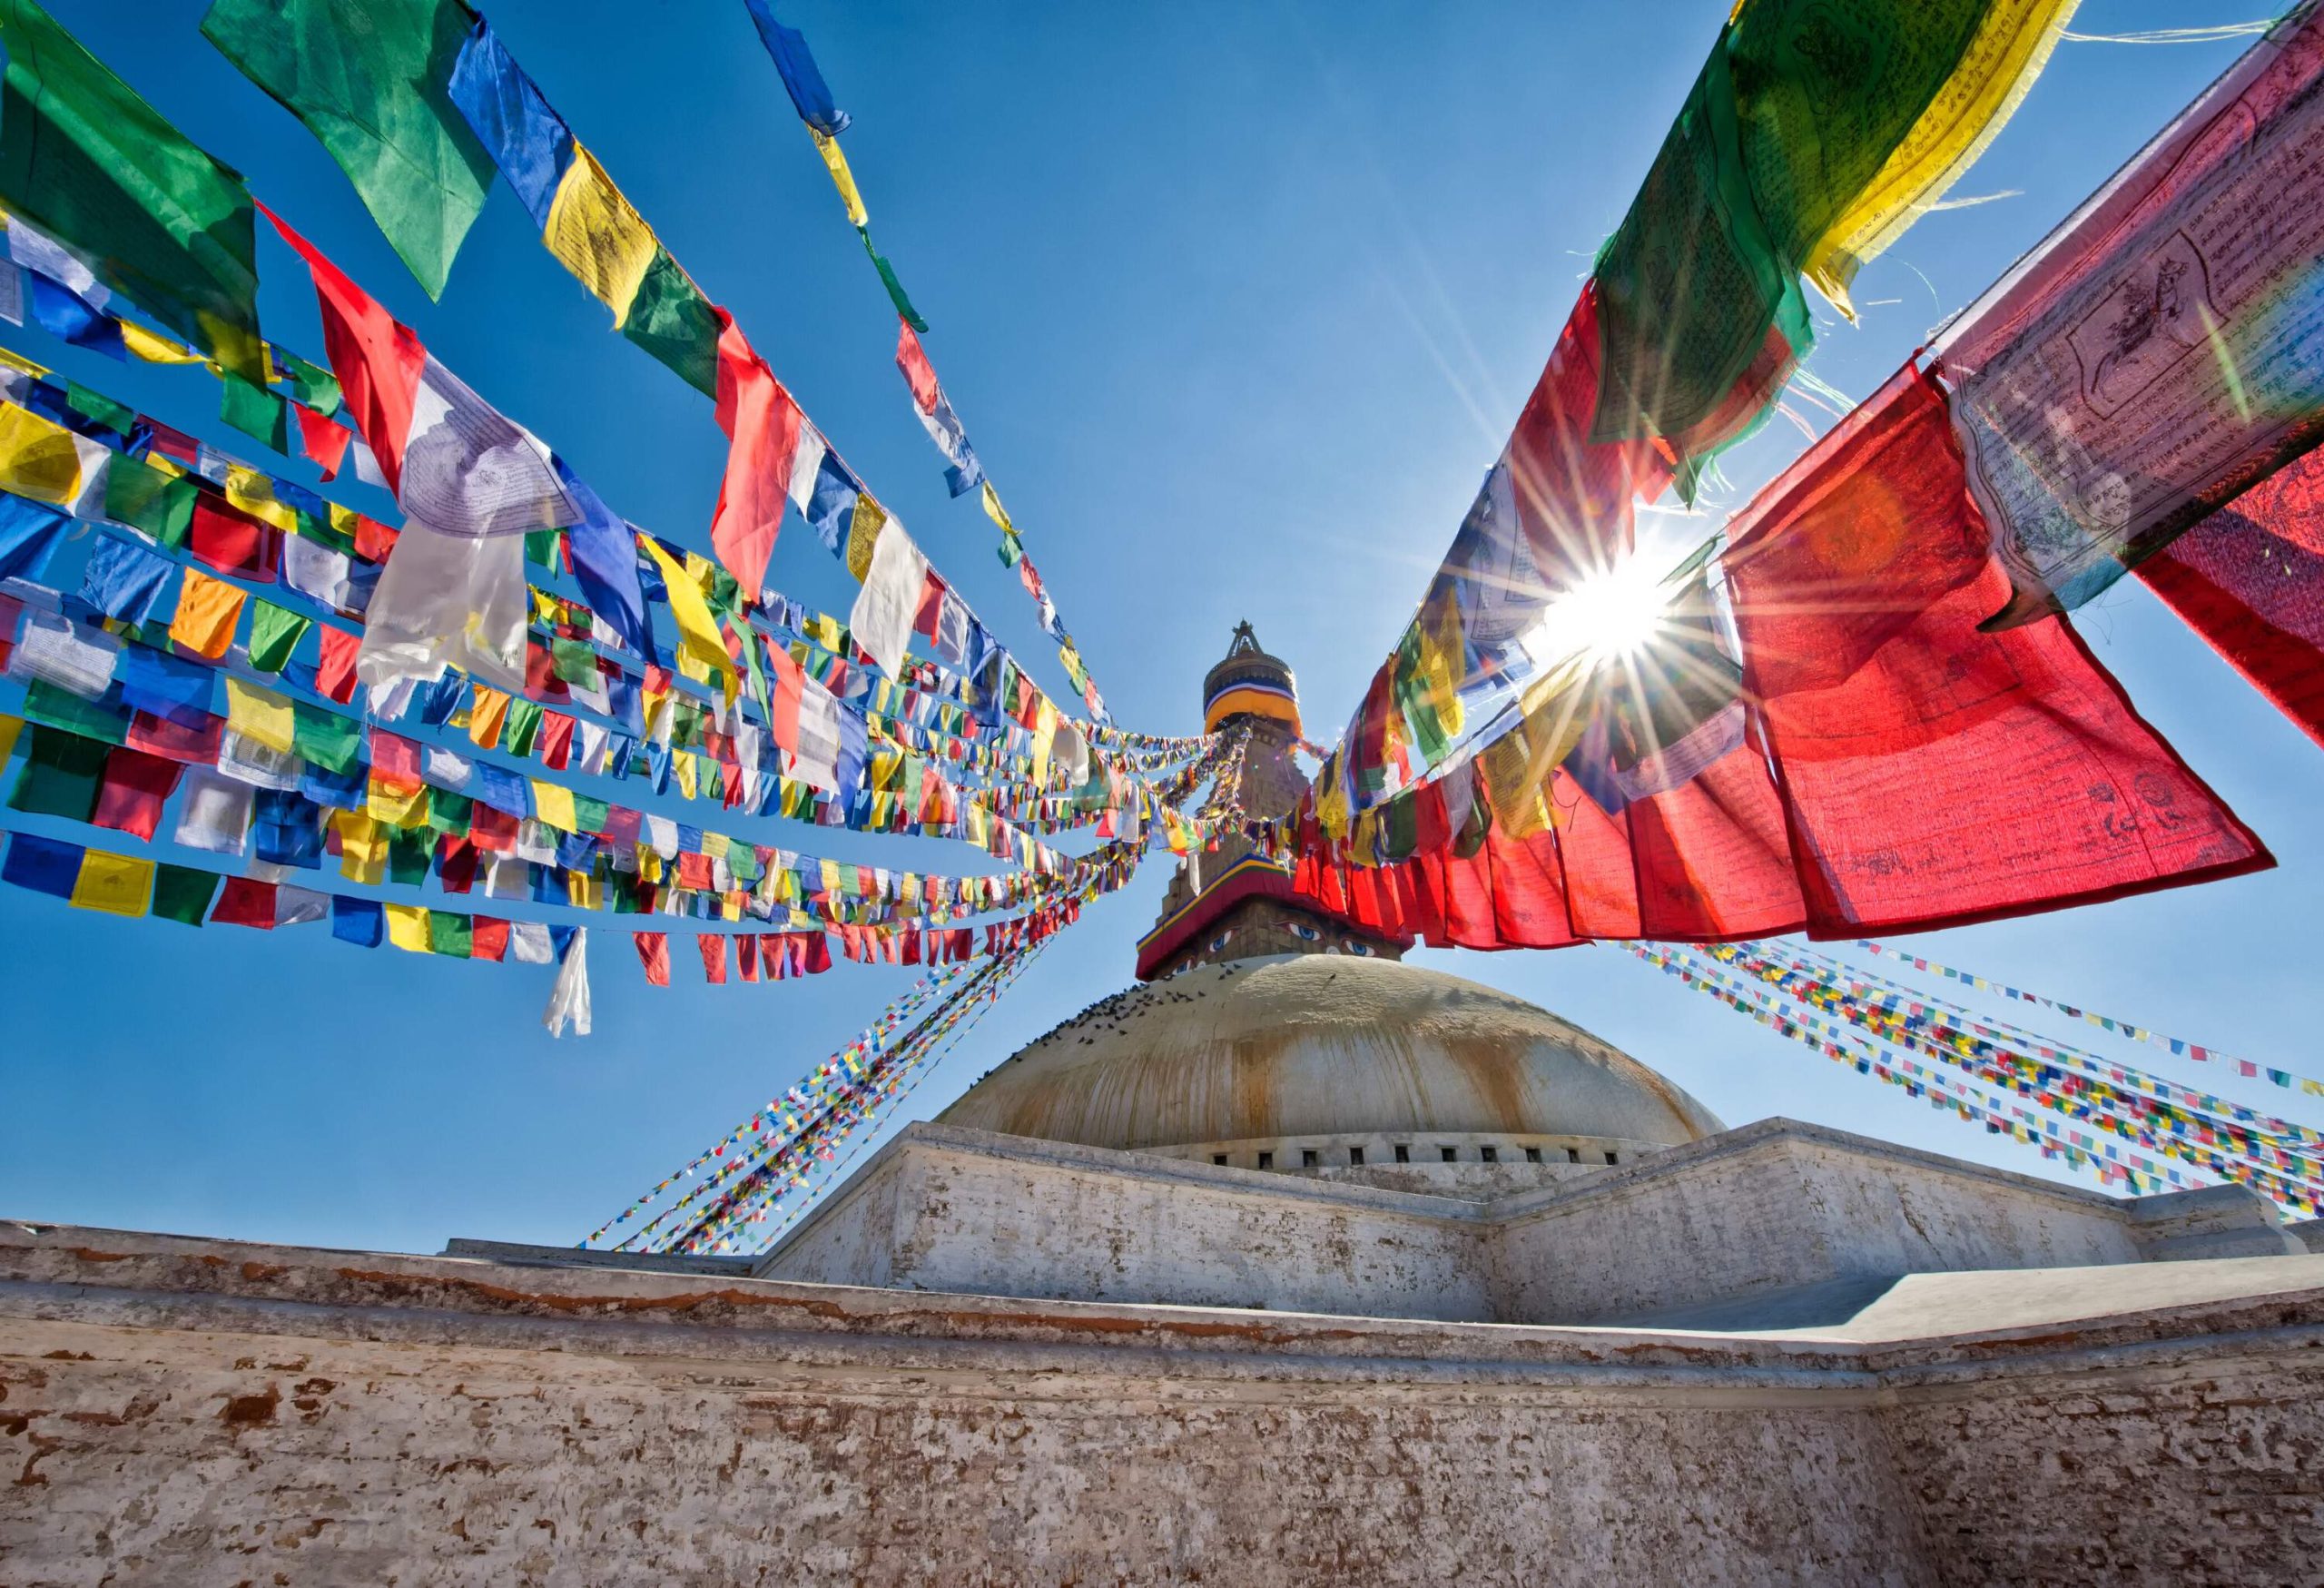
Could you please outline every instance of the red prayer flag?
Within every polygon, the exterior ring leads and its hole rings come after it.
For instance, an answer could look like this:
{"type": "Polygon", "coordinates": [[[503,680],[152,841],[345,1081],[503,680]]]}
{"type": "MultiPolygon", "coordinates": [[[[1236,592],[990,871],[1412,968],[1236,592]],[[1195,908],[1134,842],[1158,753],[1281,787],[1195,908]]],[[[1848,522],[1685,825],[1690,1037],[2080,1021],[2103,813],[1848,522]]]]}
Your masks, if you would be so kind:
{"type": "Polygon", "coordinates": [[[355,666],[362,637],[359,631],[341,629],[329,624],[317,625],[321,654],[317,668],[317,690],[333,702],[344,704],[351,701],[358,679],[355,666]]]}
{"type": "Polygon", "coordinates": [[[634,932],[635,948],[649,984],[659,987],[668,987],[670,972],[669,954],[666,932],[634,932]]]}
{"type": "Polygon", "coordinates": [[[498,962],[504,961],[509,935],[509,922],[505,920],[480,915],[471,917],[471,959],[498,962]]]}
{"type": "Polygon", "coordinates": [[[331,418],[294,402],[291,407],[297,420],[303,451],[308,459],[317,464],[324,480],[330,481],[336,478],[351,439],[351,432],[331,418]]]}
{"type": "Polygon", "coordinates": [[[894,360],[906,380],[914,403],[922,414],[934,414],[939,396],[938,380],[921,345],[909,322],[900,321],[900,333],[894,360]]]}
{"type": "Polygon", "coordinates": [[[535,751],[548,769],[562,771],[568,766],[576,726],[576,719],[565,714],[551,711],[544,713],[543,722],[535,751]]]}
{"type": "Polygon", "coordinates": [[[756,934],[743,933],[736,936],[734,940],[736,968],[740,980],[747,984],[760,981],[760,940],[756,934]]]}
{"type": "Polygon", "coordinates": [[[787,499],[801,433],[802,412],[724,310],[715,310],[722,327],[718,346],[716,418],[731,444],[711,533],[714,549],[740,585],[745,603],[758,600],[787,499]]]}
{"type": "Polygon", "coordinates": [[[235,924],[271,932],[276,924],[277,884],[246,877],[229,877],[209,917],[212,924],[235,924]]]}
{"type": "Polygon", "coordinates": [[[172,719],[139,711],[133,715],[124,737],[129,748],[188,764],[214,765],[222,748],[226,718],[206,715],[199,726],[188,726],[172,719]]]}
{"type": "Polygon", "coordinates": [[[2138,575],[2171,608],[2313,739],[2324,745],[2324,454],[2312,452],[2244,493],[2138,567],[2138,575]]]}
{"type": "Polygon", "coordinates": [[[2115,682],[2060,616],[1988,635],[1976,626],[2009,599],[2009,582],[1968,494],[1961,455],[1935,381],[1909,366],[1737,517],[1726,564],[1744,646],[1747,695],[1759,703],[1792,836],[1812,937],[1835,937],[1969,923],[2262,869],[2274,863],[2267,851],[2135,712],[2115,682]]]}
{"type": "Polygon", "coordinates": [[[238,510],[209,491],[199,491],[194,501],[188,547],[194,557],[219,571],[262,583],[275,579],[281,532],[238,510]]]}
{"type": "Polygon", "coordinates": [[[287,242],[307,261],[318,296],[327,357],[340,385],[349,413],[378,462],[390,491],[399,494],[403,449],[411,427],[415,399],[427,354],[417,336],[395,320],[323,255],[261,202],[260,206],[287,242]]]}
{"type": "Polygon", "coordinates": [[[142,840],[152,840],[166,802],[178,784],[183,768],[177,761],[121,746],[111,751],[106,757],[92,821],[97,825],[131,833],[142,840]]]}

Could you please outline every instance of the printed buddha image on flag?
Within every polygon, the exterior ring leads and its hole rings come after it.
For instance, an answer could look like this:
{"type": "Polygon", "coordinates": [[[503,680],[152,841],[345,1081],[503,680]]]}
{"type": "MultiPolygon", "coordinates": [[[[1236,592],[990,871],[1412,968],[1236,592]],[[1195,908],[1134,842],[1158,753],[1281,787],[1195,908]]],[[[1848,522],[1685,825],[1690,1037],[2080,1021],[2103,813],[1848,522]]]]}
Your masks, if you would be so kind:
{"type": "Polygon", "coordinates": [[[2012,595],[1990,617],[1998,627],[2080,606],[2176,536],[2324,438],[2324,16],[2311,11],[2264,39],[1945,335],[1936,358],[1968,461],[1970,483],[2012,579],[2012,595]]]}

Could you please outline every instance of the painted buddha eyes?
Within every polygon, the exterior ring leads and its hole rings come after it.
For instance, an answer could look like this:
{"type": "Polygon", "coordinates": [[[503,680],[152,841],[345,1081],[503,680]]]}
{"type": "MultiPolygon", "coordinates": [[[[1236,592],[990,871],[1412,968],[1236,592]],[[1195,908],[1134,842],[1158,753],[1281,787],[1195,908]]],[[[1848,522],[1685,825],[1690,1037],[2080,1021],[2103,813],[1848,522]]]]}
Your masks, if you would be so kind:
{"type": "Polygon", "coordinates": [[[1347,953],[1360,957],[1372,957],[1375,951],[1369,945],[1354,939],[1343,939],[1342,946],[1347,953]]]}
{"type": "Polygon", "coordinates": [[[1290,930],[1295,936],[1305,942],[1319,942],[1323,934],[1317,928],[1305,923],[1295,922],[1290,923],[1290,930]]]}

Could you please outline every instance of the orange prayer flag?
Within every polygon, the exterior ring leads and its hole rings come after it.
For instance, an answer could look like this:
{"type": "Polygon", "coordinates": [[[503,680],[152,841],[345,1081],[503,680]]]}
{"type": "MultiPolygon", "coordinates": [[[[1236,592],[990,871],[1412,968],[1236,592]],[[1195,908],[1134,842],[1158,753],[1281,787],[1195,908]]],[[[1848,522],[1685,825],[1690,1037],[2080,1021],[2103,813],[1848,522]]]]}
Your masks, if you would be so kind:
{"type": "Polygon", "coordinates": [[[177,607],[168,633],[177,645],[213,660],[223,656],[231,645],[248,595],[241,587],[190,567],[185,572],[177,607]]]}

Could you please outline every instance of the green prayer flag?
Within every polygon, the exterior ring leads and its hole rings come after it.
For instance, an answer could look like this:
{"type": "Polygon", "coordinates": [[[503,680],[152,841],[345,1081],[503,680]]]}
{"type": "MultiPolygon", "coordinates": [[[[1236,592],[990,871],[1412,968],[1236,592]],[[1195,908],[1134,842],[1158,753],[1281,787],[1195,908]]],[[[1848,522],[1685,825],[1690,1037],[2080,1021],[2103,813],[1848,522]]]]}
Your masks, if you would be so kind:
{"type": "Polygon", "coordinates": [[[576,827],[579,832],[592,833],[603,833],[609,818],[611,806],[608,803],[576,792],[574,795],[576,827]]]}
{"type": "Polygon", "coordinates": [[[100,281],[133,300],[226,367],[254,381],[265,379],[255,297],[254,211],[241,176],[192,143],[84,49],[33,0],[0,0],[0,39],[9,56],[0,95],[0,193],[11,210],[82,254],[100,281]]]}
{"type": "Polygon", "coordinates": [[[927,332],[930,328],[908,298],[901,282],[890,263],[872,243],[867,227],[858,226],[858,231],[867,253],[873,262],[897,313],[916,332],[927,332]]]}
{"type": "Polygon", "coordinates": [[[57,816],[84,824],[91,820],[111,745],[35,722],[30,726],[25,759],[8,802],[11,808],[29,814],[57,816]]]}
{"type": "Polygon", "coordinates": [[[134,428],[139,415],[135,409],[83,387],[68,380],[64,383],[65,401],[75,412],[127,438],[134,428]]]}
{"type": "Polygon", "coordinates": [[[741,588],[738,579],[722,565],[714,565],[711,571],[711,583],[706,600],[715,614],[731,614],[741,601],[741,588]]]}
{"type": "Polygon", "coordinates": [[[595,688],[599,678],[595,650],[588,641],[554,637],[549,642],[552,674],[567,684],[577,684],[595,688]]]}
{"type": "Polygon", "coordinates": [[[275,348],[271,352],[284,380],[291,389],[291,394],[302,406],[326,416],[335,414],[342,401],[342,391],[339,381],[330,371],[275,348]]]}
{"type": "Polygon", "coordinates": [[[29,681],[19,713],[29,721],[47,725],[82,737],[116,745],[125,743],[128,722],[124,713],[85,700],[41,678],[29,681]]]}
{"type": "Polygon", "coordinates": [[[433,833],[426,829],[389,828],[388,832],[388,868],[390,882],[399,884],[415,884],[424,882],[428,873],[433,847],[433,833]]]}
{"type": "Polygon", "coordinates": [[[261,598],[251,599],[253,614],[248,653],[251,666],[263,673],[279,674],[313,622],[310,617],[261,598]]]}
{"type": "Polygon", "coordinates": [[[623,320],[621,333],[705,395],[715,398],[717,391],[717,345],[721,330],[711,304],[667,251],[657,242],[654,257],[623,320]]]}
{"type": "Polygon", "coordinates": [[[512,700],[503,728],[500,745],[510,754],[522,756],[530,755],[543,720],[543,709],[538,704],[527,700],[512,700]]]}
{"type": "Polygon", "coordinates": [[[525,553],[527,560],[536,566],[555,570],[561,570],[560,539],[564,533],[561,528],[527,530],[525,535],[525,553]]]}
{"type": "Polygon", "coordinates": [[[446,836],[464,837],[471,831],[474,798],[440,789],[431,789],[428,798],[428,824],[434,832],[446,836]]]}
{"type": "Polygon", "coordinates": [[[430,952],[438,955],[467,959],[472,956],[472,917],[468,914],[432,908],[428,916],[429,922],[430,952]]]}
{"type": "Polygon", "coordinates": [[[199,488],[188,479],[166,474],[136,459],[118,455],[112,459],[106,474],[104,516],[111,520],[144,530],[172,549],[182,546],[188,535],[199,488]]]}
{"type": "Polygon", "coordinates": [[[256,439],[281,455],[291,455],[289,412],[281,397],[230,371],[222,380],[221,421],[256,439]]]}
{"type": "Polygon", "coordinates": [[[301,121],[345,173],[376,222],[431,299],[440,297],[452,261],[484,202],[497,168],[447,94],[446,86],[471,23],[465,7],[453,0],[213,0],[201,31],[238,69],[301,121]]]}
{"type": "Polygon", "coordinates": [[[359,720],[300,701],[293,701],[293,748],[300,757],[334,774],[345,775],[365,762],[363,729],[359,720]]]}
{"type": "MultiPolygon", "coordinates": [[[[1778,256],[1753,200],[1740,150],[1726,45],[1723,38],[1699,76],[1621,226],[1604,246],[1596,263],[1601,360],[1593,440],[1606,441],[1661,436],[1687,450],[1707,421],[1720,421],[1705,443],[1734,439],[1738,429],[1720,409],[1765,350],[1772,329],[1787,343],[1788,355],[1759,373],[1766,399],[1813,340],[1796,263],[1778,256]]],[[[1765,405],[1745,406],[1747,419],[1765,405]]]]}
{"type": "Polygon", "coordinates": [[[1737,15],[1727,42],[1743,161],[1756,204],[1776,252],[1797,271],[1813,246],[1867,188],[1958,67],[1994,0],[1917,0],[1906,6],[1886,0],[1753,0],[1737,15]]]}
{"type": "Polygon", "coordinates": [[[196,927],[202,926],[220,881],[219,873],[160,862],[156,866],[151,912],[153,916],[196,927]]]}

